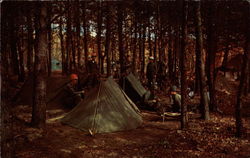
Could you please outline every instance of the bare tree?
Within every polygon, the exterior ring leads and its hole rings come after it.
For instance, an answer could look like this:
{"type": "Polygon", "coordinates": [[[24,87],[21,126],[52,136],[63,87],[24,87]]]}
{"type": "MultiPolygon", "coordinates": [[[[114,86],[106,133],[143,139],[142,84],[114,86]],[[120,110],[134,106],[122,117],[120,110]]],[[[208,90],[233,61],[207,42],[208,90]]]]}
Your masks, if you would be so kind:
{"type": "Polygon", "coordinates": [[[197,58],[199,66],[198,65],[199,70],[200,84],[200,90],[201,102],[200,102],[202,107],[201,109],[202,117],[203,119],[208,120],[210,119],[209,114],[209,109],[206,87],[206,82],[205,65],[205,60],[204,62],[205,53],[203,47],[203,36],[201,26],[202,25],[201,18],[201,13],[200,9],[201,3],[199,0],[197,3],[196,1],[196,17],[197,41],[197,51],[197,58]]]}
{"type": "Polygon", "coordinates": [[[35,63],[34,84],[34,95],[32,113],[32,125],[36,127],[41,127],[41,128],[45,126],[46,118],[46,104],[45,100],[46,94],[46,83],[45,79],[46,75],[46,67],[43,65],[46,65],[46,61],[47,41],[47,25],[46,21],[47,15],[47,8],[46,3],[39,3],[37,10],[38,10],[40,14],[39,19],[39,28],[38,37],[37,52],[35,56],[35,63]]]}
{"type": "Polygon", "coordinates": [[[248,2],[246,6],[246,11],[245,13],[246,17],[245,17],[247,21],[246,28],[246,39],[245,43],[244,52],[243,65],[241,71],[241,75],[240,82],[237,95],[237,102],[235,106],[236,130],[236,136],[241,138],[243,129],[242,116],[242,100],[244,89],[244,84],[246,83],[247,67],[248,63],[249,65],[250,56],[250,52],[249,54],[250,48],[250,16],[249,18],[250,10],[250,5],[248,2]]]}
{"type": "Polygon", "coordinates": [[[182,2],[182,10],[183,14],[182,19],[182,32],[181,51],[180,59],[181,77],[181,115],[182,116],[181,123],[181,127],[182,129],[187,128],[188,124],[188,120],[187,105],[187,69],[186,65],[187,59],[187,25],[188,19],[187,21],[188,15],[188,2],[187,2],[184,0],[182,2]]]}

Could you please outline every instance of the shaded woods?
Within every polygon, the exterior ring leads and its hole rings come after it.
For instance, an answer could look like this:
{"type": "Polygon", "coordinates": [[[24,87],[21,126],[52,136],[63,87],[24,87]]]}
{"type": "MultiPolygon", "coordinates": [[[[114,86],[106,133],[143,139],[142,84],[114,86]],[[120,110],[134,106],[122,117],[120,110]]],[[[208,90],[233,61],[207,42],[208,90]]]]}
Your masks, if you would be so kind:
{"type": "Polygon", "coordinates": [[[129,57],[130,58],[131,72],[146,86],[146,69],[149,57],[153,57],[155,63],[163,63],[165,75],[163,81],[156,93],[168,96],[171,85],[176,85],[180,91],[181,96],[181,119],[177,120],[181,123],[181,129],[189,129],[189,100],[188,93],[193,90],[198,99],[198,109],[201,121],[209,121],[215,115],[224,114],[221,108],[221,91],[225,92],[227,87],[219,87],[222,77],[226,78],[234,83],[237,87],[234,97],[235,102],[230,102],[230,108],[234,112],[235,130],[231,133],[236,133],[236,137],[244,137],[248,127],[244,127],[242,112],[248,107],[243,105],[244,100],[249,100],[250,84],[250,5],[249,1],[196,1],[161,1],[157,0],[149,1],[76,1],[53,1],[49,2],[13,1],[2,1],[1,6],[1,141],[2,157],[13,157],[15,145],[14,146],[13,125],[15,114],[13,110],[14,104],[22,86],[29,81],[33,89],[30,94],[32,98],[30,127],[46,130],[47,90],[47,79],[53,75],[56,66],[60,67],[60,75],[64,77],[72,73],[78,74],[79,78],[87,75],[87,63],[92,54],[96,54],[99,71],[102,79],[111,76],[118,80],[125,76],[129,57]]]}

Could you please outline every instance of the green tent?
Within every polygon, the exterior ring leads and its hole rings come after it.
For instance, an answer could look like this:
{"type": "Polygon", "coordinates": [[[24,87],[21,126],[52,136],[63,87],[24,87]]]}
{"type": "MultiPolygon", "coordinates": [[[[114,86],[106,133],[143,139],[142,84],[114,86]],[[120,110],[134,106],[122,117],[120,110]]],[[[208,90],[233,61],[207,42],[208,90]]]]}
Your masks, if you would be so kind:
{"type": "Polygon", "coordinates": [[[66,115],[62,120],[62,122],[71,126],[82,130],[91,132],[96,133],[102,133],[120,131],[134,129],[138,127],[142,122],[142,118],[139,110],[136,106],[123,91],[119,86],[112,78],[108,78],[107,81],[103,81],[94,89],[90,92],[88,96],[66,115]]]}
{"type": "Polygon", "coordinates": [[[145,99],[148,100],[151,95],[150,91],[147,91],[143,86],[139,80],[140,79],[137,79],[131,72],[129,75],[125,77],[125,81],[123,85],[121,86],[125,89],[124,90],[126,93],[130,98],[133,102],[137,103],[145,99]]]}

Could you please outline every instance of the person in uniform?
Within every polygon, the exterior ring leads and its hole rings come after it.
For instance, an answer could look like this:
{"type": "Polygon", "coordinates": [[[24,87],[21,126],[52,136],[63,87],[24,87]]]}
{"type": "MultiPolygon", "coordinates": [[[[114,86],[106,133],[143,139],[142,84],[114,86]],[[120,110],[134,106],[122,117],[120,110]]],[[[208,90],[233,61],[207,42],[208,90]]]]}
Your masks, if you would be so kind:
{"type": "Polygon", "coordinates": [[[93,88],[93,87],[99,83],[99,69],[98,65],[96,61],[96,55],[97,54],[93,53],[90,60],[89,59],[87,65],[88,81],[88,86],[93,88]]]}
{"type": "Polygon", "coordinates": [[[78,87],[78,78],[77,74],[71,74],[70,77],[70,81],[65,87],[66,96],[64,97],[64,101],[63,101],[66,106],[67,107],[72,108],[76,106],[84,97],[84,92],[83,90],[79,90],[78,87]]]}
{"type": "Polygon", "coordinates": [[[153,88],[156,76],[156,66],[154,62],[154,57],[152,56],[149,57],[149,62],[147,66],[146,72],[146,76],[148,81],[148,88],[151,89],[153,88]]]}
{"type": "Polygon", "coordinates": [[[180,112],[181,110],[181,95],[177,93],[177,88],[175,85],[171,87],[171,93],[170,91],[171,95],[172,109],[173,112],[180,112]]]}

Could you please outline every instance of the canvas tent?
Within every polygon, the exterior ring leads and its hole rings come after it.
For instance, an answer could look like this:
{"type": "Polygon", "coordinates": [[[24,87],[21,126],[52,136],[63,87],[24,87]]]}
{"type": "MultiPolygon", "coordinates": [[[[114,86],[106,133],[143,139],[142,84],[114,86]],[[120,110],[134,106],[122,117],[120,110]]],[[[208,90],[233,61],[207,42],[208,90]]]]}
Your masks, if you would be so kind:
{"type": "Polygon", "coordinates": [[[150,91],[148,91],[144,88],[139,80],[131,73],[127,76],[126,76],[123,82],[123,86],[122,84],[123,89],[130,98],[130,99],[136,103],[137,102],[141,101],[145,99],[149,99],[150,95],[151,95],[150,91]]]}
{"type": "MultiPolygon", "coordinates": [[[[62,104],[62,102],[61,98],[63,98],[65,94],[63,93],[63,89],[66,85],[66,84],[70,82],[71,81],[67,78],[69,77],[62,76],[58,77],[59,76],[50,76],[52,77],[47,77],[46,80],[47,87],[46,88],[46,102],[49,104],[62,104]]],[[[34,88],[34,80],[33,76],[30,76],[24,83],[20,90],[13,99],[13,102],[14,100],[16,104],[25,105],[32,105],[33,103],[32,96],[34,88]]]]}
{"type": "Polygon", "coordinates": [[[142,122],[142,118],[140,114],[139,110],[136,106],[123,91],[119,86],[112,78],[108,78],[107,81],[103,81],[94,89],[90,92],[88,96],[66,115],[62,120],[62,122],[76,128],[80,129],[84,131],[92,131],[95,133],[103,133],[119,131],[134,129],[139,126],[142,122]]]}

